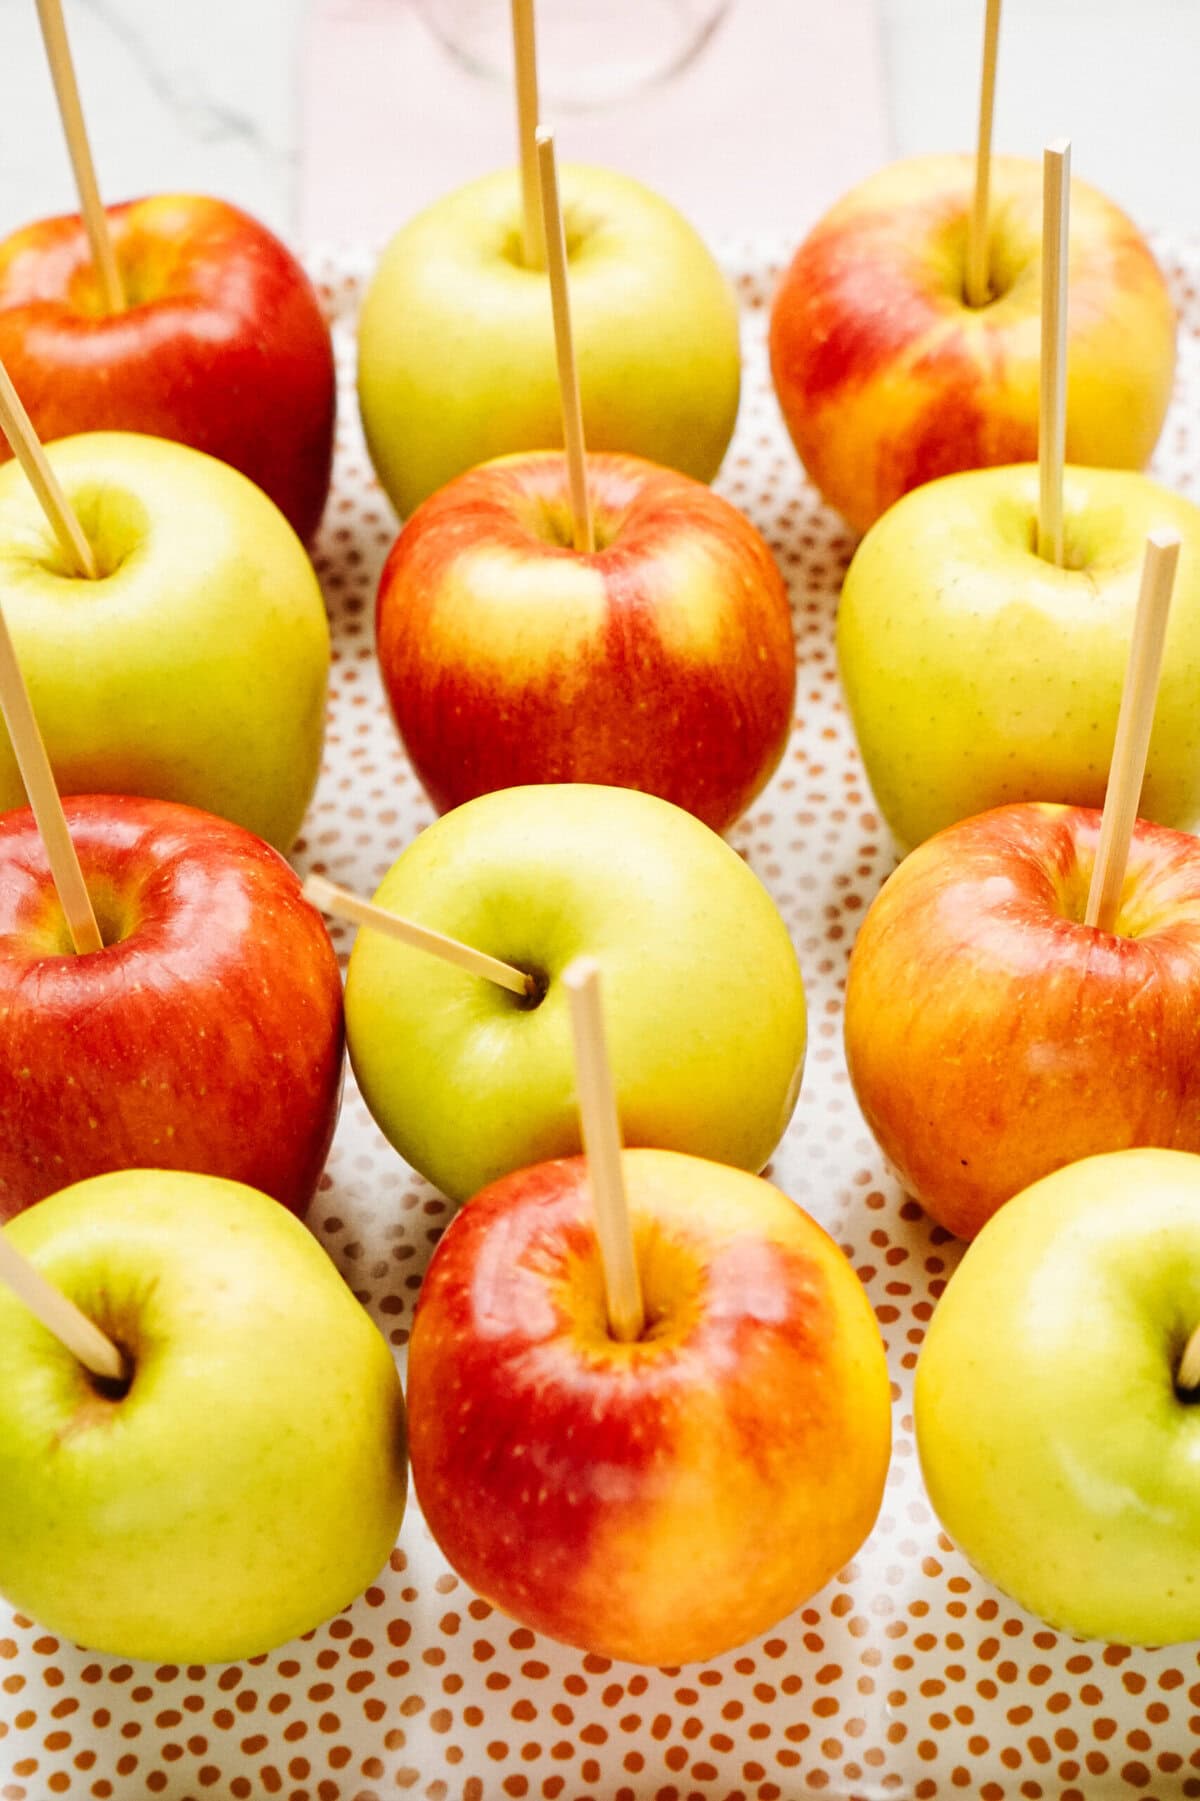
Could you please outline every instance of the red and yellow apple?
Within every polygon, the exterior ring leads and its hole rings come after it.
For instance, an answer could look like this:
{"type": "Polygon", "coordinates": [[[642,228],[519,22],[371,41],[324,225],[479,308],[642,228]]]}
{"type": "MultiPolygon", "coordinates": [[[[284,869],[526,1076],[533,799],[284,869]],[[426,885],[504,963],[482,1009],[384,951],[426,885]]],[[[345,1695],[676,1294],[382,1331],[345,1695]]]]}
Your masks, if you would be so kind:
{"type": "Polygon", "coordinates": [[[606,1656],[670,1665],[715,1657],[772,1626],[818,1591],[856,1551],[871,1529],[881,1500],[890,1451],[890,1387],[879,1331],[864,1292],[841,1251],[801,1209],[757,1177],[668,1152],[625,1151],[623,1165],[648,1325],[638,1342],[611,1338],[584,1159],[541,1164],[483,1190],[456,1218],[434,1253],[418,1302],[409,1353],[408,1394],[412,1472],[423,1514],[445,1556],[471,1587],[518,1620],[550,1636],[606,1656]]]}
{"type": "MultiPolygon", "coordinates": [[[[316,531],[329,489],[336,394],[330,336],[315,291],[299,263],[275,236],[245,213],[221,200],[191,195],[161,195],[109,207],[106,214],[128,307],[118,314],[106,311],[82,221],[77,215],[43,219],[0,242],[0,355],[43,442],[94,430],[122,430],[177,440],[234,465],[266,492],[305,540],[316,531]]],[[[0,438],[0,461],[11,453],[0,438]]]]}
{"type": "Polygon", "coordinates": [[[795,685],[794,645],[787,592],[763,538],[739,512],[700,483],[632,457],[593,455],[587,460],[598,550],[586,555],[573,550],[567,471],[561,452],[498,459],[453,481],[420,508],[404,529],[382,573],[377,606],[378,652],[389,700],[413,767],[440,811],[497,788],[543,782],[582,782],[635,787],[675,802],[720,831],[730,827],[771,777],[790,731],[795,685]]]}
{"type": "Polygon", "coordinates": [[[328,1154],[340,1098],[343,1038],[341,981],[328,934],[285,861],[258,838],[208,814],[164,802],[109,796],[73,796],[63,805],[106,948],[74,955],[38,830],[26,809],[0,817],[0,1221],[53,1191],[101,1172],[139,1166],[205,1172],[260,1188],[299,1214],[307,1208],[328,1154]]]}
{"type": "MultiPolygon", "coordinates": [[[[877,173],[845,196],[814,228],[795,256],[774,299],[770,331],[771,364],[779,402],[800,459],[819,491],[856,531],[864,531],[907,490],[953,471],[1036,459],[1040,354],[1042,173],[1035,162],[1009,157],[993,158],[989,261],[991,299],[974,308],[965,299],[966,238],[974,184],[974,158],[941,154],[902,161],[877,173]]],[[[1175,314],[1163,278],[1144,240],[1128,217],[1098,191],[1077,180],[1071,186],[1067,457],[1073,463],[1140,470],[1151,456],[1170,399],[1175,357],[1175,314]]]]}
{"type": "Polygon", "coordinates": [[[913,852],[887,881],[863,921],[850,959],[845,1008],[845,1044],[850,1075],[863,1115],[906,1188],[939,1223],[962,1237],[972,1237],[1011,1196],[1059,1167],[1095,1154],[1144,1145],[1200,1152],[1200,840],[1140,821],[1135,828],[1115,930],[1107,933],[1083,923],[1101,816],[1095,809],[1023,803],[1001,808],[945,830],[913,852]]]}

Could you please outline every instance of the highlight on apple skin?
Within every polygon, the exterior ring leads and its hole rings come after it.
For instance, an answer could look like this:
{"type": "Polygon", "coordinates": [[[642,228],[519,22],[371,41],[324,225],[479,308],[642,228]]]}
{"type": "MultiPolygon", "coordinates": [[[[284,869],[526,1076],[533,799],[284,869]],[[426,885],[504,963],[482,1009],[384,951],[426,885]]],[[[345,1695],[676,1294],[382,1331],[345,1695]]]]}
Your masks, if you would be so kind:
{"type": "MultiPolygon", "coordinates": [[[[770,342],[772,371],[780,406],[800,459],[822,497],[862,533],[907,491],[953,471],[1036,460],[1040,342],[1042,176],[1036,161],[993,156],[990,255],[993,299],[974,308],[965,299],[966,240],[974,183],[974,157],[938,154],[900,161],[874,174],[839,201],[805,239],[782,281],[772,307],[770,342]]],[[[1159,268],[1133,221],[1087,182],[1071,183],[1070,300],[1066,455],[1072,463],[1137,470],[1145,466],[1158,438],[1171,394],[1175,359],[1175,311],[1159,268]]]]}
{"type": "Polygon", "coordinates": [[[599,546],[593,556],[573,551],[567,467],[561,452],[505,457],[458,478],[425,503],[404,528],[381,575],[377,606],[377,649],[389,702],[414,769],[440,811],[492,790],[536,782],[586,782],[636,787],[681,805],[719,832],[731,827],[768,781],[783,755],[792,723],[796,680],[793,630],[787,591],[764,539],[742,514],[702,484],[634,457],[589,455],[587,472],[599,546]]]}
{"type": "Polygon", "coordinates": [[[941,1225],[970,1238],[1019,1191],[1061,1166],[1104,1152],[1149,1145],[1200,1153],[1200,840],[1140,820],[1135,827],[1115,932],[1107,933],[1082,923],[1101,824],[1098,810],[1022,803],[950,827],[912,853],[886,882],[862,923],[850,958],[845,1006],[845,1042],[850,1078],[866,1121],[904,1186],[941,1225]]]}
{"type": "Polygon", "coordinates": [[[890,1453],[890,1390],[878,1327],[857,1276],[824,1231],[779,1191],[744,1172],[657,1150],[624,1152],[623,1163],[648,1322],[644,1336],[632,1345],[610,1338],[583,1158],[522,1170],[481,1193],[459,1214],[437,1247],[418,1300],[409,1354],[408,1399],[414,1484],[426,1521],[449,1563],[486,1599],[535,1630],[604,1656],[666,1666],[715,1657],[772,1626],[818,1591],[860,1548],[878,1512],[890,1453]]]}

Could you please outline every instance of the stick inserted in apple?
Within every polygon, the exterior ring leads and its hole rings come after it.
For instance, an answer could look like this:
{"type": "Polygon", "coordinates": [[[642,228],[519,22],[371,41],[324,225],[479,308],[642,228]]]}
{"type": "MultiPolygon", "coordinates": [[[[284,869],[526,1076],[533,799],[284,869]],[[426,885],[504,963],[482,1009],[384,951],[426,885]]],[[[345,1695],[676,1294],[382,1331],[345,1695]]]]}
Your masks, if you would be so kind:
{"type": "Polygon", "coordinates": [[[435,1250],[417,1305],[409,1356],[408,1395],[414,1485],[427,1522],[446,1558],[473,1588],[527,1626],[600,1655],[668,1666],[716,1656],[767,1629],[813,1595],[862,1545],[879,1508],[890,1451],[890,1385],[878,1328],[860,1284],[841,1252],[810,1217],[758,1177],[658,1149],[622,1152],[598,1017],[597,970],[584,959],[563,977],[573,1003],[586,1157],[540,1164],[489,1187],[459,1214],[435,1250]]]}

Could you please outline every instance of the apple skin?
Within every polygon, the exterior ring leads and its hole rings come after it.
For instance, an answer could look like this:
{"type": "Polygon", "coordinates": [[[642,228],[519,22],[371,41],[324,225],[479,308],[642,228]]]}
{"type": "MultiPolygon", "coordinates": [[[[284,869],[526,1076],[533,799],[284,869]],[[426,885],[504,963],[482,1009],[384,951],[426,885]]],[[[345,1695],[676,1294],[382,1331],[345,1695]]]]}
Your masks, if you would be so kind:
{"type": "Polygon", "coordinates": [[[862,922],[850,960],[845,1005],[845,1042],[850,1076],[864,1117],[907,1190],[949,1231],[971,1238],[1012,1195],[1064,1164],[1137,1145],[1200,1152],[1200,845],[1194,837],[1138,821],[1114,934],[1082,924],[1101,823],[1097,810],[1027,803],[1002,808],[950,828],[911,853],[886,883],[862,922]]]}
{"type": "Polygon", "coordinates": [[[1066,568],[1040,558],[1033,547],[1038,487],[1037,467],[1023,466],[951,476],[906,496],[865,538],[848,570],[838,611],[837,654],[848,709],[878,808],[900,844],[909,847],[951,823],[1010,801],[1049,799],[1091,806],[1103,805],[1148,533],[1157,526],[1175,529],[1183,540],[1140,810],[1156,822],[1190,831],[1200,819],[1200,523],[1200,507],[1135,472],[1069,468],[1064,481],[1066,568]]]}
{"type": "MultiPolygon", "coordinates": [[[[911,488],[959,470],[1036,460],[1040,354],[1042,174],[1038,163],[1010,157],[992,157],[991,270],[998,297],[982,308],[965,303],[966,237],[974,183],[974,157],[937,154],[894,163],[852,190],[822,219],[800,247],[776,294],[770,325],[771,366],[780,406],[800,459],[822,495],[856,531],[864,531],[911,488]]],[[[1097,190],[1076,179],[1071,184],[1067,430],[1068,461],[1139,470],[1150,460],[1172,394],[1176,317],[1162,274],[1133,222],[1097,190]]]]}
{"type": "MultiPolygon", "coordinates": [[[[508,168],[446,195],[406,224],[387,246],[364,300],[359,331],[358,392],[367,445],[381,484],[402,518],[456,475],[499,455],[563,445],[563,434],[548,278],[523,264],[519,172],[508,168]]],[[[729,284],[693,228],[666,202],[628,176],[569,163],[559,170],[569,263],[572,318],[587,442],[591,449],[635,453],[707,482],[719,468],[735,424],[741,388],[737,309],[729,284]]]]}
{"type": "Polygon", "coordinates": [[[1179,1397],[1173,1383],[1185,1343],[1200,1318],[1200,1158],[1171,1150],[1141,1149],[1094,1157],[1055,1172],[1014,1199],[972,1245],[936,1309],[917,1367],[914,1412],[921,1464],[932,1504],[950,1536],[985,1576],[1046,1622],[1081,1636],[1155,1646],[1200,1638],[1200,1409],[1179,1397]]]}
{"type": "MultiPolygon", "coordinates": [[[[16,462],[0,467],[0,580],[5,612],[61,792],[140,794],[174,800],[229,818],[286,851],[299,829],[316,781],[321,755],[330,642],[323,597],[307,554],[283,516],[261,491],[229,466],[181,445],[128,433],[95,433],[60,441],[48,455],[98,559],[102,578],[92,582],[74,574],[16,462]]],[[[6,734],[0,725],[0,811],[25,805],[25,793],[6,734]]]]}
{"type": "Polygon", "coordinates": [[[107,948],[84,956],[74,955],[33,815],[26,810],[0,815],[0,1217],[1,1221],[57,1189],[105,1171],[141,1166],[199,1171],[259,1187],[298,1214],[306,1210],[325,1164],[338,1114],[343,1062],[343,1004],[337,960],[320,916],[303,898],[296,875],[273,849],[236,826],[189,808],[134,797],[69,797],[64,810],[107,948]]]}
{"type": "MultiPolygon", "coordinates": [[[[315,533],[328,494],[333,450],[335,379],[330,335],[312,283],[286,247],[256,220],[220,199],[174,194],[140,199],[105,209],[128,304],[121,314],[106,313],[82,220],[73,215],[37,221],[0,242],[0,354],[43,442],[94,430],[122,430],[176,440],[234,465],[265,491],[306,541],[315,533]]],[[[0,438],[0,461],[11,453],[0,438]]]]}
{"type": "Polygon", "coordinates": [[[414,769],[440,811],[495,789],[532,783],[577,781],[635,787],[682,805],[718,832],[729,828],[767,783],[786,747],[795,707],[795,652],[788,593],[764,539],[738,511],[702,484],[634,457],[590,455],[587,470],[599,548],[593,556],[573,551],[567,468],[561,452],[503,458],[460,477],[423,504],[402,532],[382,572],[377,601],[377,652],[391,708],[414,769]]]}
{"type": "Polygon", "coordinates": [[[10,1241],[119,1345],[134,1368],[126,1395],[112,1399],[7,1290],[0,1290],[0,1343],[6,1378],[0,1394],[0,1589],[11,1604],[59,1634],[109,1655],[180,1664],[222,1662],[260,1655],[318,1625],[355,1598],[385,1563],[401,1523],[407,1487],[403,1398],[392,1352],[314,1238],[277,1203],[241,1185],[191,1173],[128,1170],[77,1184],[39,1203],[5,1228],[10,1241]]]}
{"type": "Polygon", "coordinates": [[[396,1150],[445,1194],[458,1202],[514,1169],[581,1150],[568,998],[559,978],[579,954],[593,955],[601,968],[608,1047],[626,1142],[688,1152],[756,1171],[764,1165],[787,1126],[798,1095],[805,1051],[805,1004],[800,969],[787,931],[766,889],[730,847],[690,815],[654,797],[619,788],[545,785],[497,792],[466,804],[424,830],[395,863],[376,894],[377,903],[538,975],[546,988],[532,1009],[504,989],[369,930],[358,934],[345,983],[350,1056],[367,1106],[396,1150]]]}
{"type": "Polygon", "coordinates": [[[858,1551],[877,1515],[890,1454],[890,1387],[878,1327],[857,1276],[824,1231],[778,1190],[748,1174],[668,1152],[638,1149],[622,1156],[649,1329],[634,1345],[610,1338],[584,1158],[542,1164],[489,1187],[458,1215],[436,1249],[419,1297],[409,1352],[408,1398],[414,1487],[431,1532],[453,1567],[482,1595],[527,1626],[600,1655],[663,1666],[709,1659],[761,1633],[811,1597],[858,1551]]]}

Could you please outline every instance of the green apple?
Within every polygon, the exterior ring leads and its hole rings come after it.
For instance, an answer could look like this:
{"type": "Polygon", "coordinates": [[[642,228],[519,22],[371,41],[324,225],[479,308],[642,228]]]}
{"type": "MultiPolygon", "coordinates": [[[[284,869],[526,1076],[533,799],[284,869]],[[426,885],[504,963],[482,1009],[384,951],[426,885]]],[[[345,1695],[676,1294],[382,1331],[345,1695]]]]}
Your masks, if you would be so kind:
{"type": "Polygon", "coordinates": [[[0,1290],[0,1593],[43,1625],[98,1652],[172,1663],[224,1661],[261,1654],[314,1627],[354,1599],[385,1564],[400,1525],[407,1484],[402,1394],[391,1350],[314,1238],[280,1204],[241,1184],[184,1172],[128,1171],[91,1178],[38,1203],[5,1228],[6,1237],[121,1347],[133,1374],[125,1392],[92,1377],[7,1290],[0,1290]]]}
{"type": "Polygon", "coordinates": [[[917,1366],[915,1420],[921,1464],[933,1505],[947,1531],[985,1576],[1055,1628],[1121,1642],[1160,1644],[1200,1638],[1200,1405],[1176,1389],[1180,1358],[1200,1318],[1200,1156],[1142,1148],[1088,1158],[1036,1182],[1000,1210],[976,1238],[937,1309],[917,1366]]]}
{"type": "Polygon", "coordinates": [[[1049,800],[1093,807],[1103,804],[1147,536],[1152,528],[1173,527],[1183,540],[1140,812],[1157,823],[1191,830],[1200,817],[1200,508],[1139,473],[1070,467],[1064,481],[1065,567],[1059,568],[1035,553],[1038,469],[1020,465],[951,475],[906,494],[866,535],[846,575],[836,638],[843,685],[866,770],[881,812],[900,843],[909,848],[949,824],[1011,801],[1049,800]]]}
{"type": "MultiPolygon", "coordinates": [[[[179,444],[129,433],[94,433],[58,441],[47,453],[96,555],[101,575],[92,581],[73,573],[18,464],[0,467],[0,589],[6,614],[60,787],[65,792],[124,793],[184,802],[232,820],[285,850],[297,833],[316,780],[322,747],[330,636],[321,592],[304,547],[273,502],[246,477],[215,459],[179,444]]],[[[7,735],[0,725],[0,811],[23,805],[26,799],[7,735]]]]}
{"type": "Polygon", "coordinates": [[[682,1151],[756,1172],[765,1164],[786,1126],[798,1095],[805,1045],[805,1005],[799,967],[786,929],[767,891],[731,848],[693,816],[657,797],[622,788],[553,784],[495,791],[447,813],[408,846],[374,897],[380,905],[522,968],[537,979],[532,1003],[368,929],[360,934],[351,957],[346,988],[347,1037],[354,1068],[368,1106],[393,1146],[444,1193],[459,1201],[513,1170],[580,1150],[571,1030],[561,974],[579,954],[593,955],[602,969],[607,1037],[626,1143],[682,1151]]]}
{"type": "MultiPolygon", "coordinates": [[[[369,451],[381,484],[402,517],[459,473],[501,454],[562,446],[561,408],[547,275],[523,262],[520,178],[515,169],[492,174],[447,195],[406,224],[386,249],[364,300],[359,332],[359,399],[369,451]]],[[[667,202],[626,176],[595,167],[567,165],[560,170],[573,322],[588,448],[634,453],[707,482],[716,474],[731,436],[739,405],[740,363],[736,304],[727,281],[695,231],[667,202]]]]}

